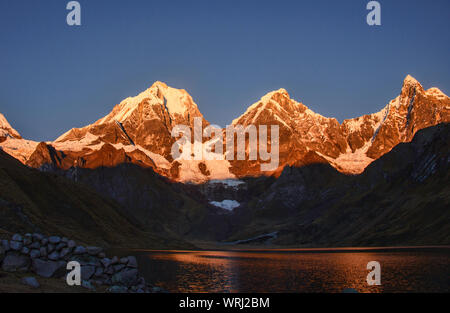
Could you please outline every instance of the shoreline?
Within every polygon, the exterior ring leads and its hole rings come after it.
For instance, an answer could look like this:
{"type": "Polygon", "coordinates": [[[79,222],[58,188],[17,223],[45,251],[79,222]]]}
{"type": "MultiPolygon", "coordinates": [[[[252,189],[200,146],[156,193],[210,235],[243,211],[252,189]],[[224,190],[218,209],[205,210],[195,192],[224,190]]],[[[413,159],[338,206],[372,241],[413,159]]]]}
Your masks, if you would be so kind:
{"type": "Polygon", "coordinates": [[[369,252],[391,252],[426,251],[431,252],[435,251],[440,252],[448,251],[450,254],[450,245],[429,245],[425,246],[394,246],[378,247],[354,247],[308,248],[280,248],[276,247],[272,248],[258,246],[253,248],[247,247],[230,246],[230,249],[221,249],[217,247],[193,249],[139,249],[117,248],[108,249],[114,251],[121,251],[152,252],[180,253],[193,252],[218,251],[229,252],[272,253],[346,253],[369,252]]]}

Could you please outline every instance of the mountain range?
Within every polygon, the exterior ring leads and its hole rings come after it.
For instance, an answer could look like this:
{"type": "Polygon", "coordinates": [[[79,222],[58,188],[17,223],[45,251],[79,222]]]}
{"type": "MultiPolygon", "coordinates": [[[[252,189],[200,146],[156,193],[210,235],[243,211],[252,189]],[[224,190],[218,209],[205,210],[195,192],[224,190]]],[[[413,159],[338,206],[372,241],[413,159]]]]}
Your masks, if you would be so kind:
{"type": "MultiPolygon", "coordinates": [[[[37,142],[24,139],[0,113],[0,148],[23,164],[9,160],[7,165],[39,176],[45,183],[52,174],[75,186],[81,185],[100,198],[110,201],[104,214],[119,211],[138,233],[166,239],[179,246],[185,241],[208,241],[239,244],[248,243],[268,243],[276,245],[313,246],[419,244],[450,244],[448,204],[450,194],[448,188],[450,98],[437,88],[424,89],[416,79],[407,75],[398,95],[379,112],[339,122],[316,113],[303,104],[291,98],[285,88],[270,92],[249,107],[230,125],[279,125],[279,165],[272,172],[261,172],[260,165],[266,161],[248,161],[249,145],[246,141],[247,160],[174,160],[170,151],[176,139],[170,135],[176,125],[186,125],[193,130],[195,118],[199,118],[204,128],[209,124],[190,95],[184,90],[172,88],[161,82],[157,82],[137,96],[124,99],[108,115],[85,127],[71,129],[52,142],[37,142]]],[[[21,202],[27,193],[17,193],[18,200],[14,201],[5,188],[0,197],[9,207],[21,202]]],[[[85,210],[71,203],[60,204],[75,211],[85,210]]],[[[23,216],[16,214],[15,224],[23,225],[23,216]]],[[[3,179],[8,186],[14,176],[7,175],[3,179]]],[[[54,196],[43,191],[48,200],[54,196]]]]}
{"type": "MultiPolygon", "coordinates": [[[[37,168],[50,165],[66,170],[72,167],[93,168],[129,163],[152,168],[158,173],[174,181],[198,183],[218,179],[232,179],[261,175],[260,166],[261,161],[237,160],[173,160],[170,150],[176,139],[170,135],[174,127],[180,124],[193,128],[194,118],[201,118],[204,127],[210,124],[203,116],[190,95],[184,90],[172,88],[161,82],[156,82],[138,96],[127,98],[113,108],[112,112],[92,124],[81,128],[73,128],[52,142],[39,143],[22,139],[2,116],[1,123],[1,145],[4,150],[25,164],[37,168]]],[[[299,166],[314,163],[328,163],[342,173],[359,175],[372,162],[388,152],[399,143],[411,141],[418,130],[444,122],[450,122],[450,99],[437,88],[424,89],[418,81],[408,75],[404,81],[399,96],[392,100],[379,112],[339,122],[335,119],[324,117],[310,110],[307,106],[290,98],[286,90],[281,89],[268,93],[257,102],[248,107],[244,114],[233,120],[231,125],[278,125],[280,139],[279,167],[269,174],[279,175],[285,166],[299,166]]]]}

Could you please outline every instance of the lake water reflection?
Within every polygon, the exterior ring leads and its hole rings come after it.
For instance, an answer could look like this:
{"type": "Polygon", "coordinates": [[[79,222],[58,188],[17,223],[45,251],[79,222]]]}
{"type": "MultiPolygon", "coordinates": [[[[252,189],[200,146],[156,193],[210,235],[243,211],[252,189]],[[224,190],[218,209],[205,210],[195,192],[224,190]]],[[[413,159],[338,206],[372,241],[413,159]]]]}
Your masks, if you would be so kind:
{"type": "Polygon", "coordinates": [[[375,250],[355,251],[349,249],[342,251],[196,251],[134,251],[129,253],[137,256],[141,273],[147,280],[172,292],[336,292],[340,292],[346,288],[353,288],[361,292],[449,292],[450,278],[450,254],[448,249],[428,251],[379,251],[375,250]],[[367,271],[366,266],[369,261],[378,261],[381,265],[381,286],[368,286],[366,282],[367,271]]]}

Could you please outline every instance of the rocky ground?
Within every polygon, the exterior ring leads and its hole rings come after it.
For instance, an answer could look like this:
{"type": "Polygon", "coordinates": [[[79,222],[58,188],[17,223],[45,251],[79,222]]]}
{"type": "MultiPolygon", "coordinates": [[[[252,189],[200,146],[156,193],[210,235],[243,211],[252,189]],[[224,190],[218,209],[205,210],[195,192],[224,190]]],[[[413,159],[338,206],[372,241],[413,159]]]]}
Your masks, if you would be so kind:
{"type": "MultiPolygon", "coordinates": [[[[95,292],[80,286],[68,286],[64,279],[38,277],[38,278],[29,275],[33,275],[29,273],[13,272],[6,272],[0,269],[0,293],[78,293],[95,292]],[[39,285],[35,286],[29,284],[29,278],[32,277],[37,281],[39,285]]],[[[96,292],[107,292],[107,287],[105,286],[96,287],[96,292]]]]}
{"type": "Polygon", "coordinates": [[[108,258],[102,248],[93,246],[86,247],[79,245],[74,241],[64,237],[54,236],[47,237],[38,233],[28,234],[23,235],[14,234],[10,239],[2,239],[0,247],[0,292],[85,292],[142,293],[159,292],[163,290],[146,283],[144,278],[139,275],[137,262],[135,256],[108,258]],[[71,271],[66,269],[69,261],[77,261],[81,266],[81,286],[69,286],[66,282],[66,275],[71,271]]]}

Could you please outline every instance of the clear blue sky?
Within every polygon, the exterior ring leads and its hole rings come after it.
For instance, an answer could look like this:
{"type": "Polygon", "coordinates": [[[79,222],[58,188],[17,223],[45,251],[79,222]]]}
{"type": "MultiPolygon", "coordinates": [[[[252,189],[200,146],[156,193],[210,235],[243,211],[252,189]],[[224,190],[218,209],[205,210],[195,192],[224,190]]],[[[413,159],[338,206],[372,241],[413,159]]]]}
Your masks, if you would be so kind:
{"type": "Polygon", "coordinates": [[[0,0],[0,110],[24,137],[36,140],[52,140],[71,127],[81,127],[104,116],[125,97],[136,95],[158,79],[174,87],[187,89],[208,121],[224,126],[267,92],[283,87],[295,98],[321,114],[341,120],[377,111],[398,94],[404,77],[409,73],[418,79],[426,88],[437,86],[448,94],[450,90],[449,58],[450,0],[380,0],[382,11],[382,27],[369,27],[366,23],[366,0],[254,1],[209,0],[157,1],[80,0],[82,8],[82,27],[69,27],[66,23],[66,0],[0,0]]]}

